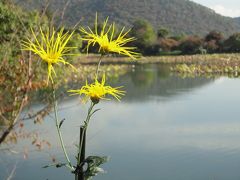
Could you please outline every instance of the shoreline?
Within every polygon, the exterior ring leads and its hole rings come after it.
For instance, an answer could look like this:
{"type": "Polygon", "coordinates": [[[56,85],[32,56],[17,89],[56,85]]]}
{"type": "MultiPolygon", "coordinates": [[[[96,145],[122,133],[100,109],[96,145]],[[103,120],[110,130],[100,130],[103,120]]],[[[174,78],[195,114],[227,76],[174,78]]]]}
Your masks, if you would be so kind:
{"type": "MultiPolygon", "coordinates": [[[[111,56],[105,57],[102,60],[102,64],[133,64],[197,64],[202,65],[200,64],[207,65],[236,65],[240,66],[240,54],[236,53],[232,54],[215,54],[193,55],[189,55],[167,56],[148,56],[142,57],[136,60],[133,60],[129,58],[123,57],[115,57],[111,56]]],[[[87,65],[93,65],[97,64],[99,60],[99,56],[93,54],[85,55],[85,54],[81,56],[75,61],[76,64],[87,65]]]]}

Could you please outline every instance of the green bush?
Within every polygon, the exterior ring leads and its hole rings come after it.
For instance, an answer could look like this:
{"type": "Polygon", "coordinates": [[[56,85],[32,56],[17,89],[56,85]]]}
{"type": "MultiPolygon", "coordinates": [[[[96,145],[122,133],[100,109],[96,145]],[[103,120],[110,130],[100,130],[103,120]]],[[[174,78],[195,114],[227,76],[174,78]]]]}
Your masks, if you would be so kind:
{"type": "Polygon", "coordinates": [[[156,41],[157,37],[152,25],[147,22],[148,21],[142,20],[138,20],[133,23],[133,27],[130,33],[130,37],[131,36],[136,38],[136,41],[134,41],[134,46],[135,46],[140,50],[142,54],[146,54],[146,48],[153,46],[156,41]]]}
{"type": "Polygon", "coordinates": [[[40,16],[39,12],[35,11],[28,12],[24,12],[22,9],[15,5],[11,3],[4,2],[0,2],[0,60],[1,62],[4,58],[11,62],[21,53],[21,47],[20,45],[22,40],[26,38],[30,32],[30,27],[35,28],[39,27],[40,25],[43,26],[44,24],[48,25],[48,20],[46,16],[40,16]]]}
{"type": "Polygon", "coordinates": [[[227,52],[240,52],[240,33],[236,33],[232,35],[224,42],[224,50],[227,52]]]}

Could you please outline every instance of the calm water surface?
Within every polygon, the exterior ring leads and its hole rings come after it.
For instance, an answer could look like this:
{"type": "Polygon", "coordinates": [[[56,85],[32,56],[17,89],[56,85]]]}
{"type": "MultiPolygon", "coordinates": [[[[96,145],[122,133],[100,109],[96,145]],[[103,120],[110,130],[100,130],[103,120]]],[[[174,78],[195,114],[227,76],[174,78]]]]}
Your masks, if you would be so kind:
{"type": "MultiPolygon", "coordinates": [[[[240,180],[240,174],[240,79],[230,79],[226,77],[216,78],[183,78],[170,74],[165,68],[159,65],[150,65],[146,66],[135,66],[125,75],[118,78],[113,84],[114,86],[123,85],[127,93],[121,102],[109,101],[102,102],[97,106],[101,109],[92,120],[88,132],[87,155],[107,155],[111,157],[110,161],[102,167],[108,172],[100,175],[93,179],[100,180],[240,180]]],[[[0,179],[6,179],[14,167],[16,167],[14,179],[19,180],[64,180],[73,178],[65,168],[57,169],[53,168],[43,169],[41,167],[52,162],[50,157],[54,157],[59,161],[63,160],[63,155],[56,140],[56,132],[54,122],[51,116],[46,118],[42,125],[36,125],[31,121],[25,123],[25,131],[37,131],[43,139],[47,139],[52,145],[51,149],[47,147],[40,151],[31,146],[31,139],[19,140],[16,145],[11,145],[13,153],[5,152],[0,153],[0,179]],[[22,151],[28,151],[28,158],[24,159],[22,151]]],[[[67,119],[62,128],[68,151],[73,161],[76,153],[75,145],[78,141],[78,135],[79,123],[83,121],[88,106],[80,104],[78,97],[72,97],[60,102],[60,116],[67,119]]],[[[39,108],[42,104],[35,104],[34,108],[39,108]]]]}

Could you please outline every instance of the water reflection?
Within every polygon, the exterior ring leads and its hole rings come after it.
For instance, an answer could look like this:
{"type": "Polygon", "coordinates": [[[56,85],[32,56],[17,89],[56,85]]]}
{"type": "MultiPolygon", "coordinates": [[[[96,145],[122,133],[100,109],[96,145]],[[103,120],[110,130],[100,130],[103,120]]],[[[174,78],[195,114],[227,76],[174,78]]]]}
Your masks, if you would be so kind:
{"type": "Polygon", "coordinates": [[[149,65],[137,65],[132,68],[132,71],[120,78],[118,84],[124,85],[124,87],[127,92],[126,96],[123,101],[151,101],[154,99],[159,99],[163,100],[167,98],[167,101],[174,99],[176,95],[179,96],[189,93],[188,92],[206,85],[213,82],[215,78],[208,78],[200,77],[192,78],[188,77],[186,78],[182,78],[176,75],[170,73],[170,66],[164,65],[151,64],[149,65]]]}
{"type": "MultiPolygon", "coordinates": [[[[238,180],[240,176],[239,168],[240,164],[240,124],[239,120],[240,114],[238,105],[240,100],[240,79],[233,79],[221,78],[216,80],[203,78],[190,78],[182,79],[169,73],[166,67],[150,65],[148,66],[136,66],[127,74],[119,78],[117,85],[124,85],[128,93],[121,103],[106,101],[99,104],[101,110],[93,119],[89,127],[87,152],[92,155],[110,155],[112,160],[104,166],[108,173],[95,177],[99,180],[144,180],[148,179],[155,180],[200,180],[207,179],[230,180],[238,180]]],[[[17,160],[16,179],[57,179],[61,180],[72,179],[64,169],[41,169],[40,167],[50,162],[50,157],[54,155],[59,162],[63,157],[55,138],[57,137],[53,120],[49,117],[38,130],[51,142],[52,148],[42,152],[34,152],[29,155],[29,159],[25,160],[20,156],[1,154],[0,179],[4,179],[6,175],[6,167],[13,167],[17,160]]],[[[71,97],[61,103],[60,117],[67,119],[63,126],[63,133],[73,160],[76,152],[74,144],[78,141],[76,137],[78,130],[79,122],[82,122],[87,110],[87,106],[80,105],[78,97],[71,97]]],[[[29,122],[25,127],[29,129],[36,128],[29,122]]]]}

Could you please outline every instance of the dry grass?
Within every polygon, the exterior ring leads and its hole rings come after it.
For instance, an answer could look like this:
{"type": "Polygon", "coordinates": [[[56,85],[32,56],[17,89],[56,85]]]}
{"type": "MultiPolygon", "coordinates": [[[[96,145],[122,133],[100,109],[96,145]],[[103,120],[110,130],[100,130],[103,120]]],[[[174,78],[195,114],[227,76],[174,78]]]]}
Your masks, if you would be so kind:
{"type": "MultiPolygon", "coordinates": [[[[206,55],[191,55],[171,56],[157,56],[143,57],[137,60],[131,60],[130,58],[120,57],[115,57],[111,56],[105,57],[102,59],[102,63],[105,64],[131,64],[135,63],[140,64],[159,63],[170,64],[183,64],[181,63],[190,64],[240,64],[240,54],[208,54],[206,55]]],[[[92,54],[88,54],[90,55],[83,55],[79,58],[77,62],[81,64],[97,64],[99,59],[99,56],[92,54]]]]}

